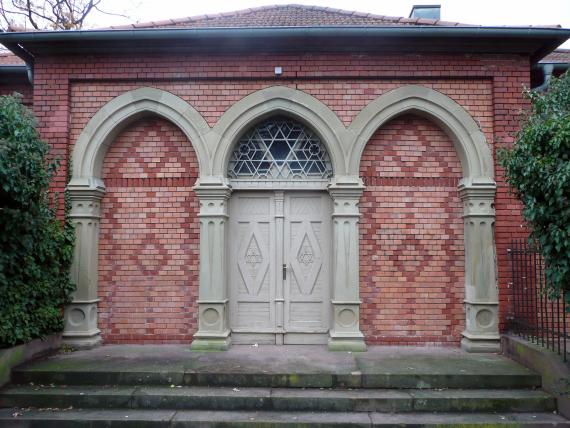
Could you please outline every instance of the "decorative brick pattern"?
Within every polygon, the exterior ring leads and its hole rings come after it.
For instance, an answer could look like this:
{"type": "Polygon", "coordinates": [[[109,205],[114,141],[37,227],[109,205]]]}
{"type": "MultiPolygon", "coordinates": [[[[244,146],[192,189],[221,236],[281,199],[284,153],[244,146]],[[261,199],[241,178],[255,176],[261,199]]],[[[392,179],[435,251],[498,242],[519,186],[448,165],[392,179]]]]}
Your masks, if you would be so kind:
{"type": "MultiPolygon", "coordinates": [[[[519,123],[520,113],[527,105],[521,94],[522,88],[530,82],[528,57],[513,55],[373,55],[307,54],[299,56],[287,55],[213,56],[154,55],[133,57],[123,56],[37,58],[35,64],[34,111],[38,118],[42,137],[52,145],[52,154],[62,159],[62,168],[53,187],[58,193],[64,189],[68,157],[78,136],[94,113],[115,96],[142,86],[152,86],[172,92],[193,105],[205,118],[210,125],[214,125],[222,113],[238,100],[259,89],[277,84],[290,86],[313,95],[331,108],[347,126],[365,105],[390,89],[409,84],[424,85],[442,92],[462,105],[477,121],[494,150],[512,143],[519,123]],[[283,75],[277,79],[274,75],[275,65],[283,66],[283,75]]],[[[496,203],[496,235],[500,296],[500,313],[503,329],[511,311],[510,264],[506,251],[512,238],[524,237],[527,231],[521,226],[520,207],[504,183],[501,170],[495,165],[498,188],[496,203]]],[[[455,174],[444,178],[418,176],[398,175],[386,176],[372,170],[366,180],[375,188],[389,188],[418,193],[427,201],[440,190],[456,196],[455,187],[458,178],[455,174]]],[[[363,259],[362,270],[370,272],[361,286],[365,299],[362,324],[369,341],[379,341],[391,326],[375,313],[374,301],[370,300],[371,278],[378,277],[365,263],[370,263],[374,254],[370,253],[368,261],[363,259]]],[[[461,327],[452,309],[448,308],[447,326],[437,326],[436,334],[445,330],[446,339],[455,344],[461,327]]],[[[418,206],[415,221],[424,214],[429,214],[430,207],[418,206]]],[[[410,314],[402,314],[408,326],[417,321],[410,314]]],[[[423,221],[434,223],[437,231],[444,226],[428,216],[423,221]]],[[[424,335],[422,341],[430,344],[428,333],[420,328],[424,335]]],[[[400,343],[417,343],[421,342],[407,338],[400,343]]],[[[184,315],[194,319],[195,315],[187,310],[184,315]]],[[[135,181],[122,181],[130,186],[137,185],[135,181]]],[[[369,199],[372,189],[363,196],[369,199]]],[[[363,207],[371,202],[364,198],[363,207]]],[[[379,253],[382,247],[369,251],[379,253]]],[[[377,240],[372,245],[386,244],[377,240]]],[[[117,341],[132,340],[116,337],[117,341]]],[[[435,201],[443,206],[447,201],[435,201]]],[[[376,136],[371,145],[377,145],[376,136]]],[[[432,341],[441,343],[440,337],[432,341]]],[[[140,180],[133,177],[123,180],[140,180]]],[[[408,277],[418,276],[407,272],[408,277]]],[[[197,252],[192,257],[197,261],[197,252]]]]}
{"type": "Polygon", "coordinates": [[[462,175],[461,166],[450,138],[432,122],[422,117],[407,115],[393,120],[378,130],[366,147],[361,164],[361,173],[367,185],[361,204],[360,241],[361,271],[361,324],[368,343],[383,344],[458,344],[464,324],[463,300],[464,294],[464,263],[462,206],[456,188],[462,175]]]}
{"type": "Polygon", "coordinates": [[[170,122],[157,118],[146,118],[133,123],[120,133],[106,155],[102,175],[108,190],[103,200],[99,253],[99,324],[105,343],[189,343],[196,327],[199,245],[198,201],[191,187],[198,174],[197,160],[193,148],[183,133],[170,122]]]}

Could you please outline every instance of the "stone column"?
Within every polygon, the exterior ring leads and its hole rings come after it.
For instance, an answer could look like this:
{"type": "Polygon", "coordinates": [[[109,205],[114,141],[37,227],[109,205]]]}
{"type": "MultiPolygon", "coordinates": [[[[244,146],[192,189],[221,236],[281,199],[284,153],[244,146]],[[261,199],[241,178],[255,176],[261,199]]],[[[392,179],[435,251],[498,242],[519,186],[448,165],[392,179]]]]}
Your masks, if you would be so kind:
{"type": "Polygon", "coordinates": [[[199,283],[199,327],[191,346],[192,350],[200,351],[219,350],[227,350],[230,343],[230,334],[228,314],[227,261],[228,205],[231,189],[223,179],[201,179],[194,189],[200,201],[200,260],[199,283]]]}
{"type": "Polygon", "coordinates": [[[364,337],[359,328],[359,310],[360,306],[359,291],[359,237],[358,224],[360,216],[359,209],[359,203],[364,187],[361,180],[356,177],[335,177],[328,188],[334,204],[332,217],[333,229],[332,292],[333,322],[330,330],[329,351],[366,351],[364,337]]]}
{"type": "Polygon", "coordinates": [[[464,207],[465,259],[465,298],[466,326],[461,344],[463,349],[469,352],[498,352],[500,348],[500,338],[498,328],[498,293],[496,269],[496,260],[494,236],[494,225],[495,219],[494,200],[496,187],[494,183],[484,183],[480,184],[460,185],[459,190],[464,207]]]}
{"type": "Polygon", "coordinates": [[[100,211],[100,204],[105,192],[103,185],[77,184],[70,183],[68,187],[72,206],[70,216],[75,226],[76,240],[74,251],[74,258],[71,270],[71,278],[76,285],[76,289],[72,297],[72,302],[65,307],[65,322],[63,334],[63,339],[65,343],[77,348],[93,347],[101,342],[100,331],[97,327],[97,310],[98,294],[97,290],[98,274],[98,250],[100,211]]]}

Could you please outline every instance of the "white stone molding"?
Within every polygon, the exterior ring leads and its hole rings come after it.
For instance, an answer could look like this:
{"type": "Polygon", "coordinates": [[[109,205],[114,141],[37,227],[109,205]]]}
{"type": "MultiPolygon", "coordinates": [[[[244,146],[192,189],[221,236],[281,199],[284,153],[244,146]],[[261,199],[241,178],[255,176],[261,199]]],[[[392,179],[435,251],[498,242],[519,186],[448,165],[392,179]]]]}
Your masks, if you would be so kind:
{"type": "Polygon", "coordinates": [[[250,94],[234,104],[221,117],[212,130],[209,143],[214,147],[211,170],[213,175],[226,175],[231,151],[241,135],[261,120],[273,115],[282,114],[293,118],[310,127],[315,132],[326,147],[336,174],[344,174],[346,161],[350,142],[347,137],[347,130],[334,112],[323,103],[305,92],[282,86],[273,86],[250,94]]]}
{"type": "Polygon", "coordinates": [[[217,350],[227,350],[230,344],[230,333],[228,307],[227,271],[228,221],[228,201],[231,193],[231,189],[224,179],[217,180],[212,177],[208,180],[200,180],[194,188],[200,202],[200,259],[199,282],[199,328],[190,347],[194,350],[204,351],[217,350]]]}
{"type": "Polygon", "coordinates": [[[330,330],[329,349],[335,351],[366,351],[364,337],[359,328],[359,310],[360,306],[359,289],[359,237],[358,224],[360,216],[359,203],[364,187],[360,179],[352,177],[335,177],[328,189],[333,201],[333,210],[332,219],[333,227],[332,245],[333,249],[332,296],[333,315],[332,326],[330,330]]]}
{"type": "Polygon", "coordinates": [[[461,185],[459,189],[464,208],[465,258],[465,297],[466,327],[463,333],[462,347],[469,352],[500,352],[500,342],[498,316],[498,295],[494,233],[495,212],[494,207],[495,187],[491,185],[471,186],[461,185]]]}
{"type": "Polygon", "coordinates": [[[113,99],[103,106],[90,120],[80,135],[74,147],[72,156],[73,168],[73,173],[71,181],[73,185],[87,185],[98,186],[102,185],[100,176],[102,164],[108,147],[119,133],[129,124],[145,115],[152,114],[162,117],[179,127],[189,140],[195,150],[201,172],[206,171],[209,163],[209,154],[203,137],[211,130],[201,115],[189,104],[180,98],[168,92],[154,88],[144,87],[123,94],[113,99]]]}
{"type": "Polygon", "coordinates": [[[487,143],[484,135],[475,121],[463,107],[447,96],[430,88],[414,85],[407,85],[388,92],[370,103],[358,114],[349,127],[353,140],[348,169],[349,174],[355,175],[359,173],[360,160],[366,145],[377,129],[390,120],[401,114],[412,113],[424,116],[438,124],[452,139],[463,169],[463,183],[467,185],[480,183],[487,184],[494,184],[493,161],[491,150],[487,143]]]}
{"type": "Polygon", "coordinates": [[[70,216],[75,227],[76,241],[74,252],[74,258],[71,270],[71,279],[76,285],[76,290],[73,294],[72,301],[65,309],[64,319],[65,319],[63,338],[64,342],[75,347],[91,347],[97,345],[101,340],[97,323],[97,304],[98,300],[97,291],[98,263],[98,248],[100,213],[100,204],[104,194],[104,188],[85,188],[80,186],[68,188],[72,205],[70,216]]]}

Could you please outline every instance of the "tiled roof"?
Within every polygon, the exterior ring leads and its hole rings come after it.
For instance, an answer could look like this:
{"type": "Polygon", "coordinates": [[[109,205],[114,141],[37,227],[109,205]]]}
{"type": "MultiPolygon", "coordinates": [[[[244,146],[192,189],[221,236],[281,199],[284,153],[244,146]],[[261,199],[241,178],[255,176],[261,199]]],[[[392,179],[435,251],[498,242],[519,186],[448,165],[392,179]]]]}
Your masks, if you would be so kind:
{"type": "Polygon", "coordinates": [[[302,27],[329,26],[472,26],[470,25],[431,19],[394,17],[324,7],[289,4],[290,5],[275,5],[259,7],[224,13],[203,15],[191,17],[110,27],[112,29],[155,28],[188,28],[211,27],[302,27]]]}
{"type": "Polygon", "coordinates": [[[8,52],[0,51],[0,65],[24,65],[25,63],[22,59],[15,55],[11,52],[8,52]]]}
{"type": "Polygon", "coordinates": [[[570,65],[570,49],[557,49],[545,57],[539,62],[543,63],[569,63],[570,65]]]}

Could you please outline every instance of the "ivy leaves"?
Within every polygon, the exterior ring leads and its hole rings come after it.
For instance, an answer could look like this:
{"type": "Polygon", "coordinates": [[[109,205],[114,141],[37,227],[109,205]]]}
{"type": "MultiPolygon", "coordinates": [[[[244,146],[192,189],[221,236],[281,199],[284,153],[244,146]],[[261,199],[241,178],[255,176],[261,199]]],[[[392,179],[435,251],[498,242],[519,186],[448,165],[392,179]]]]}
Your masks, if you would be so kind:
{"type": "MultiPolygon", "coordinates": [[[[0,348],[28,341],[61,330],[63,326],[62,309],[74,288],[69,279],[69,271],[72,259],[74,240],[73,226],[67,218],[62,222],[56,218],[54,207],[50,206],[48,186],[58,166],[57,162],[48,160],[49,146],[41,140],[35,128],[35,120],[32,115],[21,103],[21,99],[16,96],[0,96],[0,297],[0,348]]],[[[66,212],[69,212],[69,202],[66,197],[66,212]]]]}
{"type": "Polygon", "coordinates": [[[548,281],[548,295],[555,299],[565,290],[567,308],[570,307],[570,74],[566,73],[560,79],[552,78],[549,90],[545,93],[527,92],[526,96],[530,99],[532,107],[530,114],[526,117],[513,148],[500,153],[500,161],[505,170],[507,181],[514,189],[517,196],[524,205],[523,214],[531,229],[531,238],[539,242],[546,265],[546,274],[548,281]]]}

